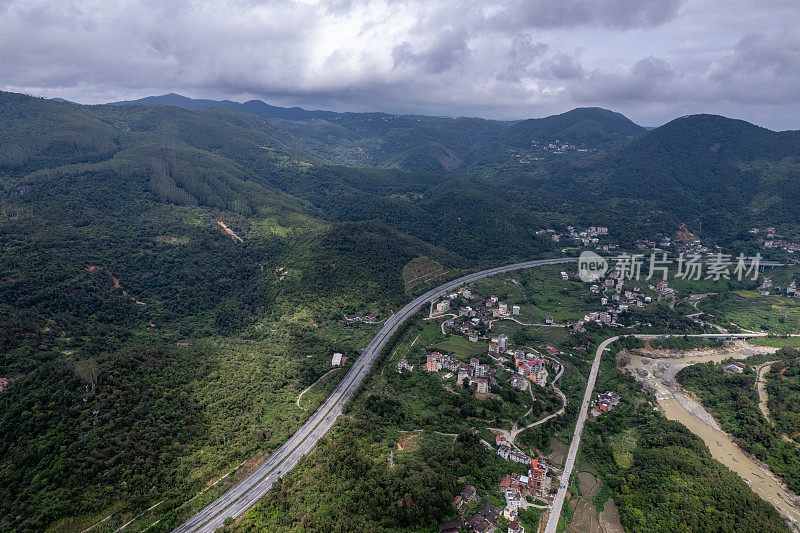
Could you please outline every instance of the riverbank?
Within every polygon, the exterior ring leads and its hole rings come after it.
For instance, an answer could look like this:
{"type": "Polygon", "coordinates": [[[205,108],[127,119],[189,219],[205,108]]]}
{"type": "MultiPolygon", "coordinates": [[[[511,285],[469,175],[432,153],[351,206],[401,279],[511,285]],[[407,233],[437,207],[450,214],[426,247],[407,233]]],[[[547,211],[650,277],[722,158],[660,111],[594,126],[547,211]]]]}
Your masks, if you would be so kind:
{"type": "Polygon", "coordinates": [[[758,496],[775,507],[795,531],[800,531],[800,498],[781,483],[765,464],[743,452],[719,426],[713,418],[695,398],[675,383],[675,376],[680,370],[688,366],[709,361],[718,362],[730,358],[743,359],[762,352],[763,347],[752,347],[743,343],[738,343],[734,346],[718,350],[704,350],[675,354],[666,354],[647,352],[646,356],[631,352],[624,354],[628,362],[623,369],[653,392],[658,402],[659,408],[667,418],[680,422],[705,442],[713,457],[741,477],[758,496]]]}

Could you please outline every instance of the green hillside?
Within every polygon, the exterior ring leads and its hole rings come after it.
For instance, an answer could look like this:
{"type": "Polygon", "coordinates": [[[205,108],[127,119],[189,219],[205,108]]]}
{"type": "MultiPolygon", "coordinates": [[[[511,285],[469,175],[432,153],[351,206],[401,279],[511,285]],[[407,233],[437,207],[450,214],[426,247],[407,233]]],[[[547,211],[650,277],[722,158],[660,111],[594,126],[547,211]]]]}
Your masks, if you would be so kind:
{"type": "Polygon", "coordinates": [[[287,110],[249,102],[245,104],[188,101],[176,95],[142,104],[86,106],[0,92],[0,357],[0,375],[11,381],[0,397],[0,531],[81,531],[112,514],[111,530],[157,503],[167,525],[239,476],[202,491],[246,460],[275,449],[310,414],[295,403],[298,394],[330,369],[330,354],[340,350],[354,360],[378,325],[343,325],[342,314],[378,312],[382,320],[426,286],[404,283],[403,268],[419,258],[450,276],[478,268],[561,253],[561,245],[538,233],[541,228],[605,224],[623,247],[660,232],[671,234],[685,221],[710,242],[736,242],[751,224],[771,223],[797,233],[798,133],[777,133],[720,117],[687,117],[646,133],[620,114],[594,109],[516,123],[469,119],[287,110]],[[584,143],[587,151],[548,155],[528,164],[513,143],[529,144],[531,137],[584,143]]]}

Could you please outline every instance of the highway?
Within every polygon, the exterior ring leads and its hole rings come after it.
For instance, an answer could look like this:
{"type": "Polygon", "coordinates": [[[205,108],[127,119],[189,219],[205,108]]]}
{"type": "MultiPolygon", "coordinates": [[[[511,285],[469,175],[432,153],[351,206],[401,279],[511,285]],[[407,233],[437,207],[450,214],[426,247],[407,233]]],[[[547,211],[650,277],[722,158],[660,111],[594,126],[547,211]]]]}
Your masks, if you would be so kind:
{"type": "MultiPolygon", "coordinates": [[[[389,318],[363,351],[346,375],[323,403],[289,439],[248,476],[174,530],[173,533],[203,532],[210,533],[222,526],[227,517],[237,518],[255,504],[270,488],[277,479],[292,469],[302,457],[312,450],[320,438],[328,432],[341,414],[344,405],[355,392],[390,338],[406,320],[425,305],[467,283],[502,273],[541,266],[577,262],[577,256],[530,261],[501,266],[466,275],[430,290],[410,302],[389,318]]],[[[574,463],[599,366],[601,352],[599,348],[593,365],[575,433],[562,479],[568,480],[574,463]]],[[[568,485],[565,481],[556,498],[558,512],[552,513],[547,531],[551,531],[550,526],[554,515],[556,524],[568,485]]],[[[761,263],[766,266],[781,266],[778,264],[767,264],[761,263]]],[[[610,338],[604,345],[614,341],[610,338]]],[[[732,337],[721,334],[717,337],[732,337]]]]}
{"type": "MultiPolygon", "coordinates": [[[[487,277],[507,272],[547,265],[576,262],[578,257],[562,258],[530,261],[497,267],[466,275],[430,290],[409,303],[388,319],[377,334],[366,347],[346,375],[323,403],[297,431],[256,469],[241,481],[184,523],[175,529],[173,533],[212,532],[222,526],[227,517],[236,518],[248,510],[268,491],[277,479],[292,469],[302,457],[312,450],[318,441],[331,429],[346,403],[360,385],[389,339],[407,319],[425,305],[465,284],[487,277]]],[[[595,375],[599,361],[592,367],[595,375]]],[[[592,394],[587,386],[587,398],[592,394]]]]}

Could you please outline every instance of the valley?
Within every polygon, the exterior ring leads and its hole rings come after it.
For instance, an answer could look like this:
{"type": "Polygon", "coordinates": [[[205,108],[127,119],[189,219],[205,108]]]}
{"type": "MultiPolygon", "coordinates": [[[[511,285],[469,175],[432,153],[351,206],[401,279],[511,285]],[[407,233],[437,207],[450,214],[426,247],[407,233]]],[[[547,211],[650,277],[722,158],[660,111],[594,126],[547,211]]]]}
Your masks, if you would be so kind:
{"type": "MultiPolygon", "coordinates": [[[[658,522],[680,509],[645,505],[656,493],[645,483],[638,501],[622,490],[626,467],[647,479],[655,473],[635,458],[641,453],[685,455],[700,471],[723,477],[725,490],[748,504],[733,512],[708,501],[694,473],[684,472],[690,491],[721,520],[759,520],[780,530],[780,519],[716,466],[691,438],[645,410],[649,398],[616,373],[597,349],[609,336],[707,334],[714,324],[770,332],[759,341],[793,343],[797,309],[787,290],[797,271],[789,247],[768,245],[799,238],[794,223],[796,135],[710,115],[687,116],[650,131],[607,109],[581,108],[551,117],[516,121],[326,112],[182,99],[86,106],[3,92],[0,96],[0,125],[8,133],[0,147],[0,421],[6,429],[0,438],[0,531],[210,531],[219,527],[289,530],[300,522],[317,528],[335,518],[341,529],[430,529],[449,519],[511,521],[491,515],[495,506],[530,526],[571,520],[571,472],[590,472],[599,486],[593,502],[595,510],[617,508],[622,527],[634,531],[640,514],[658,522]],[[641,257],[645,265],[653,254],[717,253],[760,255],[771,279],[766,295],[759,281],[670,279],[669,285],[630,279],[584,284],[573,264],[582,251],[641,257]],[[615,442],[617,421],[638,435],[671,435],[674,448],[633,448],[631,463],[613,474],[607,457],[586,450],[586,438],[603,451],[615,442]],[[543,479],[514,515],[516,493],[497,490],[503,477],[516,484],[528,472],[543,479]],[[453,506],[453,498],[468,486],[494,507],[453,506]],[[423,373],[427,353],[456,371],[423,373]],[[729,181],[713,206],[704,201],[723,173],[729,181]],[[400,432],[419,432],[412,445],[395,451],[400,432]],[[468,286],[486,302],[470,301],[462,292],[444,305],[452,292],[468,286]],[[595,396],[608,393],[620,403],[611,411],[595,396]],[[562,462],[549,464],[554,448],[570,448],[562,462]],[[358,503],[370,492],[376,498],[369,512],[358,503]],[[401,358],[415,370],[397,375],[401,358]],[[506,458],[537,459],[535,468],[506,458]],[[344,364],[332,372],[337,353],[344,364]]],[[[792,425],[788,413],[769,407],[779,424],[792,425]]]]}

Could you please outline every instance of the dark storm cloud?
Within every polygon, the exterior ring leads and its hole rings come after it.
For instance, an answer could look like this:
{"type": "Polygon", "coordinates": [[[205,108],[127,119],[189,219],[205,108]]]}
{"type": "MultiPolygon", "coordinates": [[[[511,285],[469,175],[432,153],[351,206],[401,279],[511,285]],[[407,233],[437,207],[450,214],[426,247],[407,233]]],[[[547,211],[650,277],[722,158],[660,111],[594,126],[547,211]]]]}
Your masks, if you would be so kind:
{"type": "Polygon", "coordinates": [[[529,76],[533,71],[533,63],[547,51],[549,47],[547,43],[538,41],[534,42],[530,35],[521,34],[514,37],[506,56],[506,62],[502,71],[498,73],[497,78],[503,81],[507,81],[519,83],[522,77],[529,76]]]}
{"type": "Polygon", "coordinates": [[[514,27],[541,28],[565,28],[586,25],[600,25],[611,28],[633,28],[658,26],[673,18],[677,13],[682,0],[562,0],[557,2],[546,0],[525,0],[527,1],[506,2],[504,8],[489,19],[497,27],[505,28],[514,27]]]}
{"type": "Polygon", "coordinates": [[[718,88],[719,92],[729,97],[744,101],[778,103],[797,99],[800,92],[800,30],[784,31],[772,36],[768,36],[762,33],[754,33],[743,36],[730,54],[716,65],[709,77],[710,85],[718,88]]]}
{"type": "Polygon", "coordinates": [[[672,99],[672,83],[675,73],[671,65],[665,59],[649,56],[636,62],[630,67],[611,72],[596,70],[590,73],[572,87],[572,95],[578,101],[604,101],[616,103],[631,101],[660,101],[672,99]]]}
{"type": "Polygon", "coordinates": [[[441,32],[430,46],[418,53],[414,52],[410,43],[405,41],[392,50],[392,56],[395,68],[410,65],[420,65],[425,73],[438,74],[450,69],[464,57],[469,51],[467,46],[466,35],[463,31],[456,31],[448,29],[441,32]]]}
{"type": "Polygon", "coordinates": [[[542,62],[541,67],[541,72],[544,76],[561,80],[570,80],[584,77],[584,70],[578,58],[563,52],[560,52],[542,62]]]}
{"type": "Polygon", "coordinates": [[[0,79],[5,89],[96,103],[174,91],[197,97],[269,100],[276,104],[356,110],[485,115],[503,118],[546,115],[581,105],[598,105],[636,114],[633,118],[649,125],[685,112],[725,112],[762,119],[777,127],[796,126],[792,117],[800,116],[796,95],[800,92],[800,36],[794,26],[800,12],[795,0],[728,0],[724,10],[713,0],[502,0],[498,2],[427,0],[229,0],[223,3],[207,0],[141,1],[73,0],[0,0],[0,79]]]}

